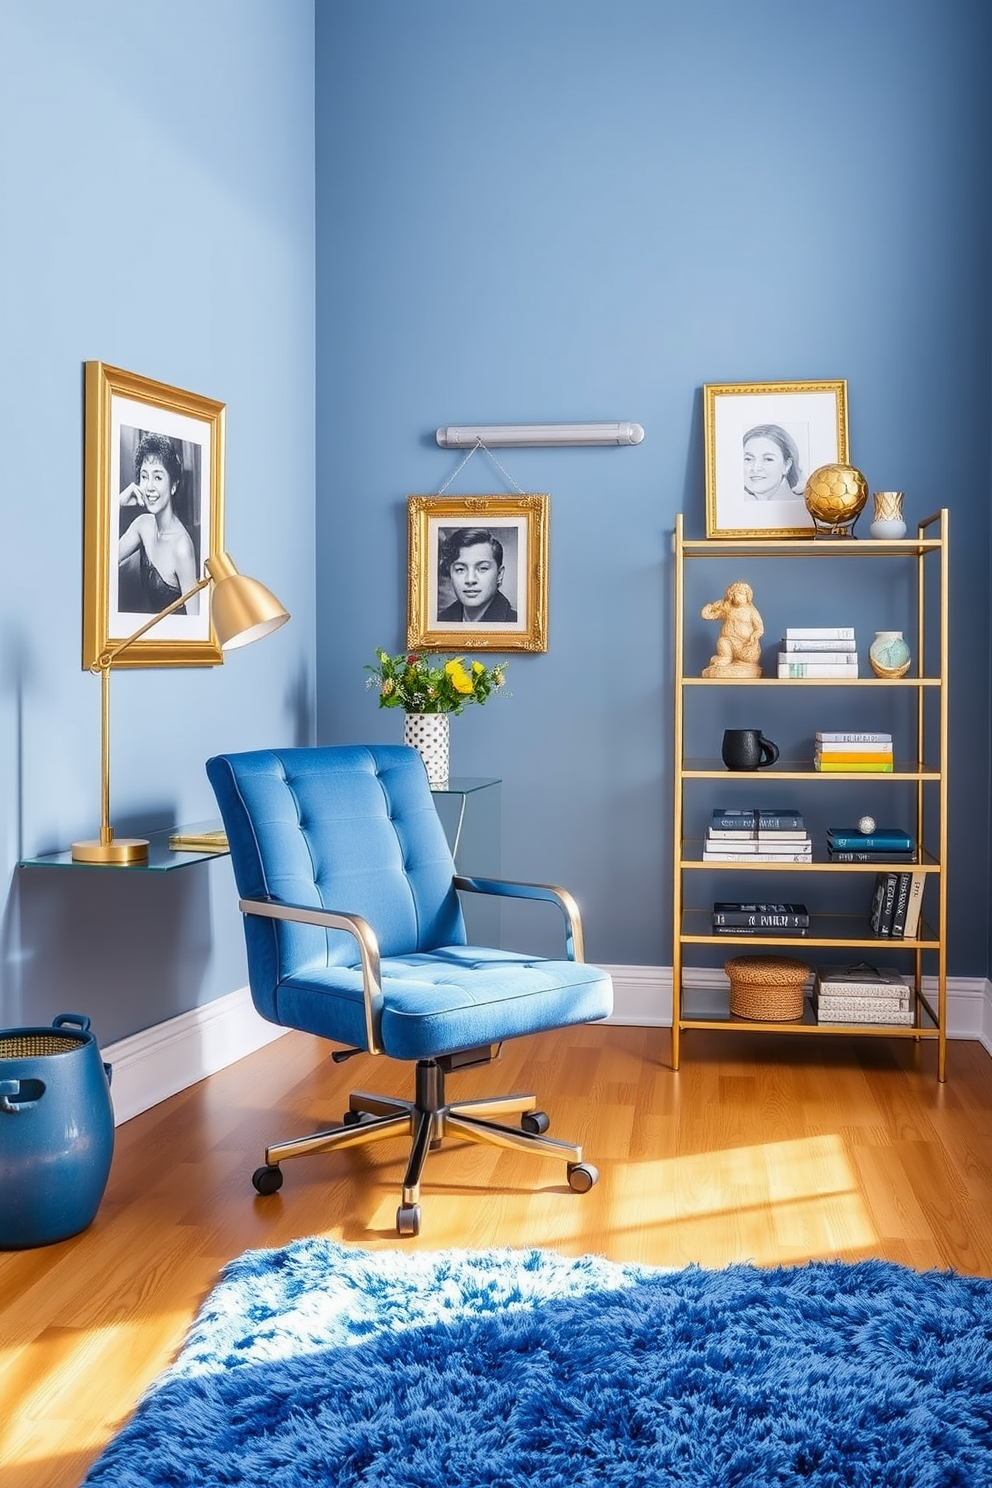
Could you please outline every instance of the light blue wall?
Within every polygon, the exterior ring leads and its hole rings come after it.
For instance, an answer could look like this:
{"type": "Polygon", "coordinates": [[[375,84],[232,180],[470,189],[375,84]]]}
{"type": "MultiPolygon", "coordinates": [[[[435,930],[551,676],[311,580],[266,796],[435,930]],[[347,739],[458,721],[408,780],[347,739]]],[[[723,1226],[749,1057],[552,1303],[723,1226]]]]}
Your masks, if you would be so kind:
{"type": "Polygon", "coordinates": [[[198,820],[216,813],[202,765],[209,752],[307,739],[312,730],[314,647],[314,133],[312,0],[171,0],[167,7],[120,0],[0,0],[0,328],[0,428],[4,458],[0,506],[0,842],[4,874],[0,1016],[4,1024],[47,1022],[66,1007],[88,1012],[102,1041],[111,1041],[244,984],[244,954],[229,865],[225,860],[155,880],[103,870],[17,871],[17,859],[93,835],[99,825],[99,685],[80,668],[83,362],[97,359],[227,404],[226,545],[241,568],[264,579],[294,614],[290,626],[214,669],[128,672],[114,678],[112,813],[117,826],[198,820]]]}
{"type": "MultiPolygon", "coordinates": [[[[406,495],[437,491],[461,458],[435,447],[439,423],[635,419],[648,430],[642,447],[622,450],[505,451],[504,467],[522,488],[552,493],[549,652],[510,662],[510,697],[453,721],[454,771],[503,777],[504,870],[570,883],[584,905],[589,956],[616,963],[671,963],[671,527],[684,509],[691,535],[704,533],[700,388],[704,382],[847,378],[853,455],[874,488],[904,488],[911,522],[947,503],[953,514],[951,972],[981,974],[987,967],[988,809],[990,274],[987,266],[990,8],[981,0],[841,0],[799,7],[791,0],[681,4],[652,0],[509,0],[478,6],[455,0],[337,0],[317,7],[318,739],[397,739],[401,722],[363,690],[363,668],[377,645],[400,650],[405,640],[406,495]]],[[[448,490],[511,494],[511,484],[479,453],[448,490]]],[[[842,608],[867,640],[878,624],[872,592],[845,593],[842,608]]],[[[773,585],[762,596],[770,638],[791,622],[773,585]]]]}

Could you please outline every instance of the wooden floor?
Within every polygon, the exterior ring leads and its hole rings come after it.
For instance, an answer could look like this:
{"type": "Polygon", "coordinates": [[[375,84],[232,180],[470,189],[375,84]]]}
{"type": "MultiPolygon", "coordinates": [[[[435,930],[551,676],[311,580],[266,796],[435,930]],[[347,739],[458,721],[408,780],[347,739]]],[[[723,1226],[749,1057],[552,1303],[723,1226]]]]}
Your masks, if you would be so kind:
{"type": "Polygon", "coordinates": [[[411,1071],[382,1058],[333,1065],[322,1041],[293,1033],[119,1128],[110,1184],[94,1224],[74,1239],[36,1250],[0,1253],[0,1480],[5,1488],[77,1488],[88,1467],[177,1349],[192,1317],[226,1262],[247,1248],[272,1247],[314,1232],[367,1249],[532,1246],[661,1265],[798,1264],[808,1259],[882,1257],[912,1266],[992,1276],[992,1060],[976,1042],[949,1045],[947,1084],[936,1083],[934,1046],[898,1041],[690,1033],[678,1075],[668,1067],[668,1032],[632,1028],[586,1027],[519,1041],[493,1066],[450,1077],[452,1097],[532,1089],[552,1116],[551,1132],[581,1142],[602,1178],[587,1196],[570,1192],[561,1165],[503,1150],[452,1142],[428,1159],[420,1238],[400,1242],[393,1230],[406,1153],[401,1139],[286,1164],[283,1191],[261,1200],[249,1185],[266,1143],[337,1121],[352,1087],[406,1095],[411,1071]]]}

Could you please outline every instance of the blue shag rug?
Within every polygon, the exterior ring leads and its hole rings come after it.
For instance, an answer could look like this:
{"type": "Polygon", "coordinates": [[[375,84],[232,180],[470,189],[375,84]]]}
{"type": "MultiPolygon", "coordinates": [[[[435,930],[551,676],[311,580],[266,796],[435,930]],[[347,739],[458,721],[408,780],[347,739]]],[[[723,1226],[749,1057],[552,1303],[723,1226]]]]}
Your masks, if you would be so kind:
{"type": "Polygon", "coordinates": [[[122,1488],[515,1488],[536,1484],[548,1488],[780,1488],[981,1488],[992,1483],[992,1282],[945,1273],[920,1274],[888,1262],[813,1263],[797,1268],[664,1271],[537,1251],[368,1252],[313,1238],[278,1250],[249,1252],[228,1267],[195,1323],[182,1351],[84,1481],[122,1488]]]}

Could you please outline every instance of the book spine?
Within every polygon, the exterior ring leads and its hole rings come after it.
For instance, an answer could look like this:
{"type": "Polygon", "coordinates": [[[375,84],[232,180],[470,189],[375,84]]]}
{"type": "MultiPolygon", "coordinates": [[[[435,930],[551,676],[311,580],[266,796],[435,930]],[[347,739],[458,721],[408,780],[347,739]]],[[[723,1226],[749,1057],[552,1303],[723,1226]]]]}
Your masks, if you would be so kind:
{"type": "Polygon", "coordinates": [[[912,876],[909,872],[902,872],[897,875],[897,882],[890,935],[893,939],[904,937],[905,925],[908,906],[908,899],[912,876]]]}
{"type": "Polygon", "coordinates": [[[749,862],[753,864],[757,862],[790,862],[801,863],[811,861],[811,853],[789,852],[782,852],[768,853],[759,855],[739,852],[732,850],[708,850],[704,848],[702,856],[705,861],[731,861],[749,862]]]}
{"type": "Polygon", "coordinates": [[[801,812],[770,814],[759,813],[757,819],[757,827],[759,834],[768,831],[791,830],[805,830],[806,822],[801,812]]]}
{"type": "Polygon", "coordinates": [[[869,917],[870,928],[877,934],[880,926],[882,908],[884,903],[886,874],[878,873],[876,877],[869,917]]]}
{"type": "MultiPolygon", "coordinates": [[[[763,934],[763,930],[753,926],[713,926],[713,933],[719,936],[737,935],[742,936],[759,936],[763,934]]],[[[800,937],[806,937],[809,931],[807,926],[776,930],[776,935],[784,935],[800,937]]]]}
{"type": "Polygon", "coordinates": [[[830,761],[817,754],[814,757],[814,768],[818,771],[826,773],[832,772],[841,773],[892,773],[894,769],[893,761],[865,762],[851,763],[830,761]]]}
{"type": "Polygon", "coordinates": [[[808,663],[822,665],[857,666],[857,654],[853,649],[849,651],[832,651],[823,649],[813,650],[801,650],[791,649],[778,653],[778,664],[799,665],[808,663]]]}
{"type": "Polygon", "coordinates": [[[814,735],[817,743],[851,744],[892,743],[892,734],[885,732],[825,732],[819,731],[814,735]]]}
{"type": "Polygon", "coordinates": [[[822,762],[841,763],[877,763],[892,762],[894,758],[891,746],[876,746],[872,748],[848,748],[837,746],[820,746],[816,747],[815,754],[822,762]]]}
{"type": "Polygon", "coordinates": [[[926,881],[926,874],[921,871],[911,873],[911,882],[908,898],[906,918],[903,933],[903,938],[912,939],[917,937],[920,920],[923,895],[926,881]]]}
{"type": "Polygon", "coordinates": [[[747,831],[753,833],[757,828],[757,812],[718,812],[712,814],[711,826],[718,829],[727,830],[747,831]]]}
{"type": "Polygon", "coordinates": [[[795,652],[839,652],[846,656],[856,652],[856,642],[853,638],[827,637],[787,633],[781,644],[784,651],[795,652]]]}
{"type": "Polygon", "coordinates": [[[746,926],[756,928],[809,928],[809,914],[791,913],[720,911],[713,914],[713,926],[746,926]]]}
{"type": "Polygon", "coordinates": [[[827,838],[828,846],[843,850],[886,851],[913,851],[915,847],[914,839],[907,834],[892,835],[835,833],[828,829],[827,838]]]}
{"type": "Polygon", "coordinates": [[[777,669],[779,678],[831,677],[858,678],[858,666],[856,661],[849,665],[804,662],[798,663],[779,661],[777,669]]]}
{"type": "Polygon", "coordinates": [[[853,627],[815,627],[811,628],[786,628],[786,640],[808,640],[813,639],[837,641],[842,640],[855,641],[855,632],[853,627]]]}
{"type": "Polygon", "coordinates": [[[836,850],[828,846],[828,857],[831,862],[866,862],[891,863],[916,862],[916,852],[907,852],[887,850],[874,850],[860,851],[836,850]]]}
{"type": "Polygon", "coordinates": [[[902,979],[873,981],[868,979],[863,981],[853,978],[843,980],[817,979],[814,986],[814,995],[824,999],[863,1001],[899,1001],[910,997],[911,989],[902,979]]]}
{"type": "Polygon", "coordinates": [[[885,877],[885,885],[884,898],[879,918],[878,934],[884,937],[890,937],[894,910],[895,899],[899,876],[895,873],[887,873],[885,877]]]}
{"type": "Polygon", "coordinates": [[[876,757],[880,755],[891,755],[893,751],[892,740],[887,740],[872,742],[851,740],[833,741],[816,737],[816,751],[826,756],[845,755],[854,754],[860,757],[876,757]]]}
{"type": "Polygon", "coordinates": [[[814,1004],[818,1021],[842,1023],[912,1025],[913,1013],[911,1006],[889,1002],[876,1006],[856,1002],[828,1003],[819,998],[814,1004]]]}

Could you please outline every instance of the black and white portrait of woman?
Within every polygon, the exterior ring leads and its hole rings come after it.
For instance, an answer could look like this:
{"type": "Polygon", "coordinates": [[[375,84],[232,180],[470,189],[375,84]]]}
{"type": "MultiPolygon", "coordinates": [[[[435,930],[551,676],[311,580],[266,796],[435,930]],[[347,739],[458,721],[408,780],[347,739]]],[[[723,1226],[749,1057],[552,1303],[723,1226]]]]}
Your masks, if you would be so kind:
{"type": "MultiPolygon", "coordinates": [[[[118,610],[125,613],[157,614],[195,585],[202,571],[200,525],[201,447],[192,442],[157,432],[121,425],[118,557],[118,610]]],[[[195,595],[175,613],[198,615],[200,595],[195,595]]]]}
{"type": "Polygon", "coordinates": [[[803,493],[806,477],[802,468],[796,439],[782,425],[771,423],[756,425],[745,432],[743,438],[743,476],[745,499],[753,501],[773,501],[792,500],[803,493]]]}

